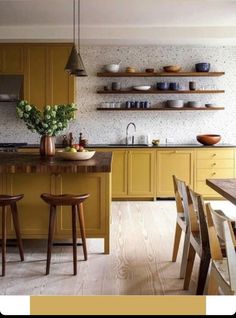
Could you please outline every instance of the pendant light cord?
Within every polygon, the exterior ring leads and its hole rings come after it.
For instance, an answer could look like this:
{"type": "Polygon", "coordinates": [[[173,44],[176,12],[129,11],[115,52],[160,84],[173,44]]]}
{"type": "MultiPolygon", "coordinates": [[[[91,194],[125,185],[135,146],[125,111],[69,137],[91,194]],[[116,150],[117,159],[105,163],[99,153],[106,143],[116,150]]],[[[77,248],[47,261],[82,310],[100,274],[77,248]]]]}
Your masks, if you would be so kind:
{"type": "Polygon", "coordinates": [[[80,52],[80,0],[77,0],[78,4],[78,52],[80,52]]]}
{"type": "Polygon", "coordinates": [[[73,0],[73,41],[74,45],[76,45],[75,40],[75,0],[73,0]]]}

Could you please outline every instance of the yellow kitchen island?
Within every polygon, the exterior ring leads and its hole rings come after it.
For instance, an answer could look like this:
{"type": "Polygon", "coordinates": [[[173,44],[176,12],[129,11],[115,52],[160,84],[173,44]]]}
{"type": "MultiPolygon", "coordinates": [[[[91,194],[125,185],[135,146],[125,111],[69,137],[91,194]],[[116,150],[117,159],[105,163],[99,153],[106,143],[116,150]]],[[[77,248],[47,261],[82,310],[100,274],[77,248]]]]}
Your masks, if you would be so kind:
{"type": "MultiPolygon", "coordinates": [[[[80,194],[89,193],[90,197],[85,201],[84,206],[86,233],[87,238],[104,238],[104,252],[109,255],[109,233],[110,217],[111,195],[111,174],[112,152],[100,152],[95,154],[90,160],[82,161],[66,161],[56,156],[48,159],[42,159],[39,154],[9,153],[0,153],[0,194],[24,194],[24,199],[19,202],[19,212],[21,232],[23,238],[28,239],[46,239],[48,234],[49,209],[47,205],[41,200],[40,195],[46,192],[53,194],[80,194]]],[[[57,216],[55,235],[55,239],[60,240],[71,239],[71,213],[69,207],[60,207],[57,216]]],[[[7,227],[8,238],[14,238],[13,225],[10,214],[8,212],[7,227]]]]}

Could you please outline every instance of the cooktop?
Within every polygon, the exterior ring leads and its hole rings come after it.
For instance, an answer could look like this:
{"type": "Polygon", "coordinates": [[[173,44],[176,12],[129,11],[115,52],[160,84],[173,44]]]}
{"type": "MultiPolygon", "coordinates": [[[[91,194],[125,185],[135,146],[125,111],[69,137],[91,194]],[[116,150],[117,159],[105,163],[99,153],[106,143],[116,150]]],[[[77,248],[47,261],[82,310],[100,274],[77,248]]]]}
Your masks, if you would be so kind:
{"type": "Polygon", "coordinates": [[[25,146],[28,144],[26,143],[0,143],[0,148],[11,147],[16,147],[25,146]]]}

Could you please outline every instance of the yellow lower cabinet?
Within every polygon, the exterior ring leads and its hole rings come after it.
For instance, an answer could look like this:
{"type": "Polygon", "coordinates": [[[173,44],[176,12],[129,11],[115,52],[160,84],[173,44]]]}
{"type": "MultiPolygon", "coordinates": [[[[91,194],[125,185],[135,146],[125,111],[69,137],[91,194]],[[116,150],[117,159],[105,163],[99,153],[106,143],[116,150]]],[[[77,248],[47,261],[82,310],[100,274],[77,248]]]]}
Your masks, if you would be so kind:
{"type": "Polygon", "coordinates": [[[148,198],[148,197],[155,198],[155,188],[154,184],[155,172],[155,151],[149,150],[138,149],[136,150],[129,150],[128,153],[128,197],[133,197],[148,198]]]}
{"type": "MultiPolygon", "coordinates": [[[[17,203],[20,222],[20,226],[21,232],[23,238],[47,238],[48,231],[49,209],[48,205],[42,201],[40,197],[41,193],[46,192],[50,193],[54,193],[55,185],[55,176],[48,174],[24,173],[20,174],[16,173],[17,174],[7,174],[7,193],[11,195],[24,194],[24,198],[17,203]]],[[[9,234],[12,234],[14,237],[14,228],[11,220],[10,230],[9,234]]]]}
{"type": "MultiPolygon", "coordinates": [[[[56,176],[56,194],[82,194],[89,193],[90,197],[84,202],[84,211],[86,234],[87,237],[91,237],[104,238],[105,240],[104,244],[105,248],[105,252],[109,252],[109,232],[110,204],[111,198],[109,186],[110,174],[108,173],[96,173],[72,174],[69,173],[56,176]]],[[[57,214],[57,227],[55,237],[59,239],[72,237],[71,226],[71,207],[60,207],[57,214]]]]}
{"type": "Polygon", "coordinates": [[[235,174],[234,155],[234,149],[230,149],[226,148],[227,149],[213,149],[215,150],[207,149],[196,149],[196,162],[195,181],[196,179],[195,186],[195,191],[208,198],[222,198],[218,193],[208,186],[206,184],[206,179],[229,178],[234,178],[235,174]]]}
{"type": "Polygon", "coordinates": [[[157,171],[156,175],[157,191],[157,197],[174,197],[173,182],[172,175],[174,175],[178,178],[185,181],[189,185],[193,188],[193,156],[194,152],[191,150],[185,149],[187,150],[179,150],[174,149],[170,150],[157,150],[157,171]]]}
{"type": "Polygon", "coordinates": [[[127,196],[127,160],[128,152],[125,150],[113,150],[112,153],[113,153],[112,166],[112,197],[115,198],[122,198],[127,196]]]}

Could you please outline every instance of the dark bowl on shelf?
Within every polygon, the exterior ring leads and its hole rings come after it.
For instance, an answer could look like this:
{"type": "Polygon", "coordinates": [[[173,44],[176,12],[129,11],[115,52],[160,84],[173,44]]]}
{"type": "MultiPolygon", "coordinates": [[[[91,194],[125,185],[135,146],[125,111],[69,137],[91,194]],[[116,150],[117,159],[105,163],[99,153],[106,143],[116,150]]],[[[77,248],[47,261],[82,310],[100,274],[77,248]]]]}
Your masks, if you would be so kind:
{"type": "Polygon", "coordinates": [[[205,134],[203,135],[199,135],[196,137],[198,142],[204,145],[212,145],[216,144],[221,140],[221,136],[220,135],[210,134],[205,134]]]}
{"type": "Polygon", "coordinates": [[[167,82],[158,82],[157,85],[157,89],[160,90],[168,90],[169,88],[169,83],[167,82]]]}
{"type": "Polygon", "coordinates": [[[195,66],[196,72],[209,72],[210,68],[210,63],[199,63],[195,64],[195,66]]]}

